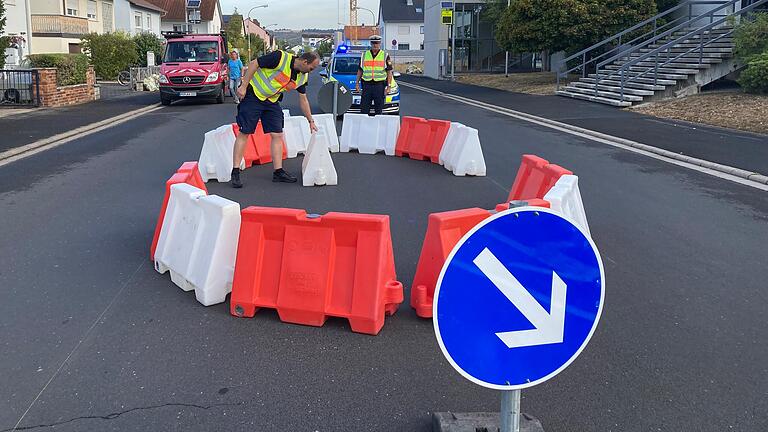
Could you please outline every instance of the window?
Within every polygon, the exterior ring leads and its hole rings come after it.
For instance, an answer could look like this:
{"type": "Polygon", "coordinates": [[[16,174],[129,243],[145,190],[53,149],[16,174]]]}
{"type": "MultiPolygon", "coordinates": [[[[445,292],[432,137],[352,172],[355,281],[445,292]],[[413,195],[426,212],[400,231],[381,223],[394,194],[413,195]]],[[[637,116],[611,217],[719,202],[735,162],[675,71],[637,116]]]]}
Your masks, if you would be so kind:
{"type": "Polygon", "coordinates": [[[410,26],[406,25],[402,25],[398,26],[398,34],[401,35],[406,35],[410,34],[410,26]]]}
{"type": "Polygon", "coordinates": [[[148,31],[151,31],[152,29],[152,24],[151,15],[149,14],[147,14],[146,19],[146,28],[144,28],[148,31]]]}
{"type": "Polygon", "coordinates": [[[360,58],[354,57],[336,57],[334,61],[332,73],[337,74],[356,74],[360,65],[360,58]]]}
{"type": "Polygon", "coordinates": [[[87,11],[87,17],[94,20],[97,19],[97,6],[96,1],[92,0],[88,0],[87,11]]]}
{"type": "Polygon", "coordinates": [[[66,0],[65,4],[66,8],[66,15],[74,16],[78,16],[78,0],[66,0]]]}
{"type": "Polygon", "coordinates": [[[406,44],[401,44],[403,43],[399,44],[398,45],[398,50],[410,50],[410,44],[404,43],[406,44]]]}
{"type": "Polygon", "coordinates": [[[420,34],[424,34],[424,31],[425,27],[426,26],[422,25],[420,27],[420,34]]]}
{"type": "Polygon", "coordinates": [[[69,43],[68,46],[68,52],[71,54],[79,54],[81,53],[81,49],[80,44],[76,43],[69,43]]]}
{"type": "Polygon", "coordinates": [[[423,8],[416,7],[416,9],[415,7],[416,13],[423,13],[423,8]]]}
{"type": "Polygon", "coordinates": [[[171,42],[167,44],[166,54],[164,58],[164,62],[212,62],[217,61],[219,50],[218,43],[214,41],[204,41],[182,42],[171,42]]]}
{"type": "Polygon", "coordinates": [[[142,32],[142,14],[139,12],[135,12],[134,15],[135,27],[135,31],[138,33],[142,32]]]}

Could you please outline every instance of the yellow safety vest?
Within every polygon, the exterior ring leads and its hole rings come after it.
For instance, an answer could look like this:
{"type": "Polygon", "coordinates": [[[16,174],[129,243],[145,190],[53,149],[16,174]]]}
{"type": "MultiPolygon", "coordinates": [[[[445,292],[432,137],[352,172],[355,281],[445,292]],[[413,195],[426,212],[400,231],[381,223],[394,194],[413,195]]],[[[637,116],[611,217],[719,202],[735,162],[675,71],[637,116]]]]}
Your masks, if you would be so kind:
{"type": "Polygon", "coordinates": [[[265,101],[277,102],[281,93],[295,89],[307,83],[308,79],[308,74],[299,72],[295,81],[291,81],[291,69],[294,57],[293,55],[281,50],[281,58],[278,67],[274,69],[262,68],[257,69],[250,82],[255,94],[260,100],[265,101]]]}
{"type": "Polygon", "coordinates": [[[368,50],[363,54],[362,65],[363,72],[362,75],[362,80],[369,81],[384,81],[387,79],[386,64],[386,53],[380,49],[375,58],[370,50],[368,50]]]}

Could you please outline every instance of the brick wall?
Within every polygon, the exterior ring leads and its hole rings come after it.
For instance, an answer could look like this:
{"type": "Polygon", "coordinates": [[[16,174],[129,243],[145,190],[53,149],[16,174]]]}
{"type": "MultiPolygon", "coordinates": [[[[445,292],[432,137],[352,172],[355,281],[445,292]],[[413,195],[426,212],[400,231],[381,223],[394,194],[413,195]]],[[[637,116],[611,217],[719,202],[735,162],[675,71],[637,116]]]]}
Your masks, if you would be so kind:
{"type": "Polygon", "coordinates": [[[57,86],[57,70],[54,68],[41,68],[37,69],[39,74],[41,105],[45,107],[59,107],[84,103],[95,100],[95,73],[93,67],[90,65],[86,77],[88,81],[84,84],[65,86],[57,86]]]}

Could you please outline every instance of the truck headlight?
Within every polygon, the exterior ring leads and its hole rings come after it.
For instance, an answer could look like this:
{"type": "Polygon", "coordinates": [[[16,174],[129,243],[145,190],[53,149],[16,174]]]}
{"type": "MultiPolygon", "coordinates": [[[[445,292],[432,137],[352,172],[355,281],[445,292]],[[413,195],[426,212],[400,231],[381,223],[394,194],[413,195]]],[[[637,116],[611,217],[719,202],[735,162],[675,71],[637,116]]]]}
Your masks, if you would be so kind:
{"type": "Polygon", "coordinates": [[[166,84],[170,83],[169,82],[168,78],[163,74],[160,74],[158,79],[159,83],[166,84]]]}
{"type": "Polygon", "coordinates": [[[211,72],[206,79],[206,82],[213,82],[219,79],[219,72],[211,72]]]}

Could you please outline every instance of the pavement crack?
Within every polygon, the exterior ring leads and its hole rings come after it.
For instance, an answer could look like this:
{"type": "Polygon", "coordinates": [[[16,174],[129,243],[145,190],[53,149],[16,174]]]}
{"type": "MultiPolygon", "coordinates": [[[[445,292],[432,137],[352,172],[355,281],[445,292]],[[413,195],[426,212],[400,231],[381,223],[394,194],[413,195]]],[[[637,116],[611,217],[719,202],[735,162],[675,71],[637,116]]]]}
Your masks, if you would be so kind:
{"type": "Polygon", "coordinates": [[[117,418],[123,415],[138,411],[151,410],[169,407],[182,407],[206,410],[217,407],[228,406],[235,406],[242,405],[243,401],[238,403],[222,403],[207,405],[202,405],[186,403],[169,403],[158,405],[153,405],[142,407],[136,407],[104,415],[79,416],[68,420],[47,424],[41,424],[29,426],[16,427],[0,430],[0,432],[20,431],[59,426],[81,420],[93,419],[110,420],[117,418]]]}

